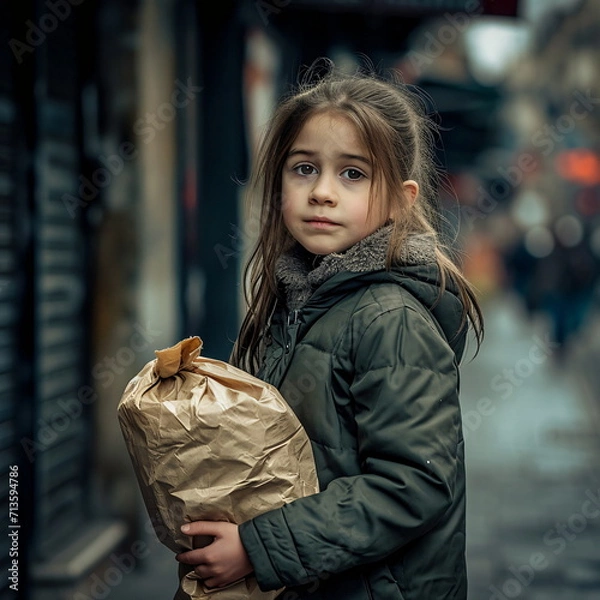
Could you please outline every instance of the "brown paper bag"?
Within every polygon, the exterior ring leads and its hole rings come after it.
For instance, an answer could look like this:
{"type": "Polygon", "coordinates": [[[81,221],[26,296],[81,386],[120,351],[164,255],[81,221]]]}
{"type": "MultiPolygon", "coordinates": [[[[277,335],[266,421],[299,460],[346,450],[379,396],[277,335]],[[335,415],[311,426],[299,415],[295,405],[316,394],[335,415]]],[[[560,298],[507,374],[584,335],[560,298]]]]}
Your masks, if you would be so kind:
{"type": "MultiPolygon", "coordinates": [[[[204,545],[209,540],[193,540],[179,531],[182,523],[200,520],[224,520],[238,524],[269,510],[318,491],[316,471],[310,442],[297,417],[274,387],[225,362],[199,357],[202,343],[199,337],[190,337],[171,348],[156,351],[155,356],[126,387],[117,409],[118,418],[150,518],[160,541],[176,553],[204,545]]],[[[226,588],[208,590],[192,572],[182,577],[177,597],[210,600],[271,600],[283,590],[261,592],[254,577],[249,577],[226,588]]]]}

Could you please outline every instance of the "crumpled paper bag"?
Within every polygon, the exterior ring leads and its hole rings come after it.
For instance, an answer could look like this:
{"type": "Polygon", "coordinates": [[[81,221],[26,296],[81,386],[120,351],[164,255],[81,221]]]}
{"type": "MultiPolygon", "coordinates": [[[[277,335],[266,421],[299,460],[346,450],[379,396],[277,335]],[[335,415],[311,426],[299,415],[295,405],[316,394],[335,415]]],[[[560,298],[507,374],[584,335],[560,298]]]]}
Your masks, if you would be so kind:
{"type": "MultiPolygon", "coordinates": [[[[130,455],[146,507],[159,540],[176,553],[205,545],[212,540],[193,539],[181,533],[180,528],[184,522],[203,520],[224,520],[239,524],[264,512],[318,491],[317,475],[310,441],[296,416],[275,387],[225,362],[199,356],[203,344],[199,337],[190,337],[167,349],[155,351],[156,356],[127,384],[117,409],[119,423],[130,455]]],[[[192,570],[182,577],[177,597],[198,600],[273,600],[282,590],[263,593],[252,575],[225,588],[206,588],[192,570]]]]}

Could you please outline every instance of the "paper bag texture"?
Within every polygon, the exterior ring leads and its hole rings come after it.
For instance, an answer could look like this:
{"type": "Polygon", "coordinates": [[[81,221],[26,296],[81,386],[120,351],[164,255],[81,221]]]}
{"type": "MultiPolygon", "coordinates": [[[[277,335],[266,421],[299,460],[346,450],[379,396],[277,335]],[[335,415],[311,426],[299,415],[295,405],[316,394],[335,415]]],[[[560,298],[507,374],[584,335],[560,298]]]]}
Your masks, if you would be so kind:
{"type": "MultiPolygon", "coordinates": [[[[179,531],[182,523],[200,520],[223,520],[239,524],[269,510],[318,491],[316,471],[310,442],[298,419],[276,388],[225,362],[199,356],[203,341],[198,337],[189,337],[170,348],[155,351],[156,356],[128,383],[117,408],[118,418],[148,512],[159,540],[176,553],[204,545],[208,540],[193,540],[179,531]]],[[[192,571],[182,578],[178,598],[217,600],[270,600],[283,591],[261,592],[252,576],[223,589],[207,589],[192,571]]]]}

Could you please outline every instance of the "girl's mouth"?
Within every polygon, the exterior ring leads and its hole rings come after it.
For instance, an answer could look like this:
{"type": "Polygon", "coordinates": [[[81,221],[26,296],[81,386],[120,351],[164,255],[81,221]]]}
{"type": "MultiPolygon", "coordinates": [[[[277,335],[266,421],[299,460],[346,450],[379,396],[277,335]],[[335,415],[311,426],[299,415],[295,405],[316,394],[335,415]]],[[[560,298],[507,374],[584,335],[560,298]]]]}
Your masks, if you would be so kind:
{"type": "Polygon", "coordinates": [[[317,218],[307,219],[305,222],[312,227],[320,229],[328,229],[339,226],[339,224],[330,220],[330,219],[323,217],[315,217],[317,218]]]}

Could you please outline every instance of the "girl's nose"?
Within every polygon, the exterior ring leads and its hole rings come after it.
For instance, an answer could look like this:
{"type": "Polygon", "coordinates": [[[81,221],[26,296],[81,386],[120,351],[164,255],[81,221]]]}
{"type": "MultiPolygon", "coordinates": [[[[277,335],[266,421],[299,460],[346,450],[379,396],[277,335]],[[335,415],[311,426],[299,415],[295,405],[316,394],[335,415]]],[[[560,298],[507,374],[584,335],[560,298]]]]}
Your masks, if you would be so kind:
{"type": "Polygon", "coordinates": [[[314,186],[311,191],[309,201],[313,204],[320,204],[333,205],[337,204],[337,193],[335,188],[335,184],[331,176],[321,174],[316,180],[314,186]]]}

